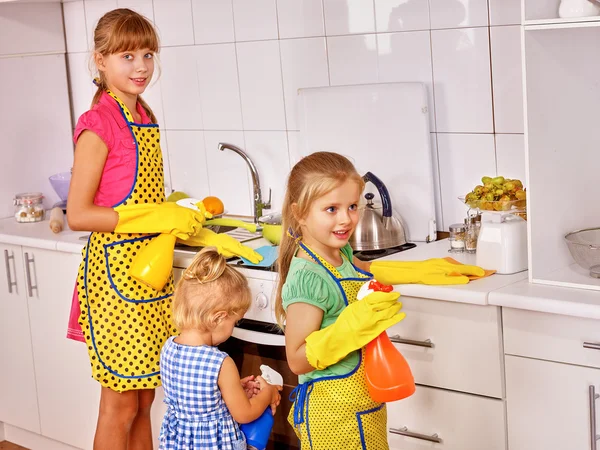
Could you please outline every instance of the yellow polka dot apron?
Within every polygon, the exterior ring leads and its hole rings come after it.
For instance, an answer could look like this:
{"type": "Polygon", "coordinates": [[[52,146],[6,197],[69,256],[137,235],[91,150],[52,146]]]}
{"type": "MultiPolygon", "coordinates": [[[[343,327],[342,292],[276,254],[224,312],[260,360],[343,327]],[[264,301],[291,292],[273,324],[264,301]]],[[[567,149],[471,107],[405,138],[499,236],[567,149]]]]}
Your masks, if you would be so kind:
{"type": "MultiPolygon", "coordinates": [[[[83,257],[78,276],[78,292],[81,312],[79,320],[88,348],[93,377],[103,386],[118,392],[130,390],[155,388],[160,385],[159,358],[161,348],[166,339],[175,333],[171,318],[171,299],[173,291],[173,276],[160,292],[133,279],[127,272],[136,255],[158,235],[116,233],[112,232],[93,232],[83,250],[83,257]]],[[[114,206],[144,203],[161,203],[165,201],[163,165],[158,124],[135,124],[132,115],[125,105],[112,92],[106,91],[118,104],[136,143],[137,159],[137,169],[135,179],[128,196],[114,206]]]]}
{"type": "MultiPolygon", "coordinates": [[[[322,450],[387,450],[387,413],[385,403],[374,402],[369,395],[364,372],[364,349],[361,349],[357,366],[348,374],[340,376],[331,376],[309,381],[296,387],[292,395],[296,397],[288,418],[301,442],[301,449],[322,450]]],[[[302,249],[318,264],[324,267],[337,284],[347,305],[357,301],[357,293],[364,282],[372,278],[372,274],[365,272],[354,266],[357,273],[357,278],[343,278],[333,266],[300,242],[302,249]]]]}

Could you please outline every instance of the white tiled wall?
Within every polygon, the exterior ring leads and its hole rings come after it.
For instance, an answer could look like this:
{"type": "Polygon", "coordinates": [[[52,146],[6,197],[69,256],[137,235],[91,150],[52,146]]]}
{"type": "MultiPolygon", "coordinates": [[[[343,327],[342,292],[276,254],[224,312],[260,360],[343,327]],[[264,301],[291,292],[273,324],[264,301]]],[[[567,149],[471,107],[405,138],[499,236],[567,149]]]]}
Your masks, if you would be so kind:
{"type": "Polygon", "coordinates": [[[297,89],[303,87],[402,81],[421,81],[429,87],[432,139],[435,153],[438,229],[445,230],[449,224],[462,220],[465,210],[456,198],[474,186],[482,175],[502,175],[524,179],[524,158],[520,44],[520,0],[86,0],[64,2],[67,46],[75,119],[88,108],[91,93],[87,51],[92,41],[92,30],[99,16],[113,7],[131,7],[153,19],[159,31],[162,43],[160,79],[145,95],[166,129],[165,164],[171,189],[184,190],[194,196],[215,195],[222,197],[230,213],[251,214],[251,190],[249,174],[244,162],[236,155],[217,152],[217,143],[226,140],[247,150],[259,168],[264,196],[272,188],[274,208],[280,207],[286,175],[296,159],[297,118],[295,101],[297,89]]]}

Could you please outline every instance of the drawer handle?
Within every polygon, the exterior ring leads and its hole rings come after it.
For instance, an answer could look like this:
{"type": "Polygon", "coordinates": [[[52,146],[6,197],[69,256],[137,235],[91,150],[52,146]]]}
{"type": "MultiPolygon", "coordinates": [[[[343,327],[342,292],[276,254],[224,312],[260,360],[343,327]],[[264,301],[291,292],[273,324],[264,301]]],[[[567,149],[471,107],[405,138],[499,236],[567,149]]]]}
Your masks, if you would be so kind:
{"type": "MultiPolygon", "coordinates": [[[[12,281],[12,278],[10,268],[10,261],[12,258],[13,262],[13,266],[14,264],[14,254],[9,255],[7,250],[5,248],[4,252],[6,272],[7,279],[8,289],[9,294],[12,294],[13,290],[12,287],[13,287],[17,288],[17,281],[12,281]]],[[[16,273],[16,265],[15,267],[15,275],[16,273]]]]}
{"type": "Polygon", "coordinates": [[[583,345],[584,348],[592,349],[596,350],[600,350],[600,344],[598,343],[588,342],[584,342],[583,345]]]}
{"type": "Polygon", "coordinates": [[[596,394],[594,385],[589,385],[589,399],[590,421],[590,436],[591,450],[597,450],[597,442],[600,438],[600,435],[596,434],[596,407],[595,402],[600,396],[600,394],[596,394]]]}
{"type": "Polygon", "coordinates": [[[410,431],[405,426],[399,429],[391,428],[389,430],[390,433],[409,437],[436,443],[441,443],[442,439],[436,433],[432,435],[427,435],[410,431]]]}
{"type": "Polygon", "coordinates": [[[35,262],[33,253],[31,258],[29,258],[29,254],[26,252],[24,253],[25,257],[25,265],[26,271],[27,285],[28,293],[29,297],[33,297],[33,292],[34,288],[37,292],[38,288],[37,285],[33,285],[32,282],[31,272],[30,267],[30,263],[34,263],[35,262]]]}
{"type": "MultiPolygon", "coordinates": [[[[402,338],[398,335],[395,335],[390,337],[390,341],[394,343],[405,344],[416,346],[429,348],[433,348],[435,346],[434,345],[429,338],[423,341],[414,340],[402,338]]],[[[600,345],[599,348],[600,350],[600,345]]]]}

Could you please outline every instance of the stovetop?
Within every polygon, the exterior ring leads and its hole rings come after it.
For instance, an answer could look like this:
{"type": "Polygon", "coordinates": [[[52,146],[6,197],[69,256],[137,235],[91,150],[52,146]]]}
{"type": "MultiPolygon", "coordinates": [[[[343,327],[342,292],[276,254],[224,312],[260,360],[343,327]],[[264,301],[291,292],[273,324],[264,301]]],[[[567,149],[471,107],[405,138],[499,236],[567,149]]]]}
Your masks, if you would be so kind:
{"type": "MultiPolygon", "coordinates": [[[[386,249],[379,250],[359,251],[354,251],[354,255],[361,261],[371,261],[416,247],[416,244],[412,243],[407,243],[402,245],[386,249]]],[[[275,264],[269,267],[264,267],[247,265],[241,260],[232,259],[231,264],[244,268],[270,272],[276,272],[276,266],[275,264]]]]}

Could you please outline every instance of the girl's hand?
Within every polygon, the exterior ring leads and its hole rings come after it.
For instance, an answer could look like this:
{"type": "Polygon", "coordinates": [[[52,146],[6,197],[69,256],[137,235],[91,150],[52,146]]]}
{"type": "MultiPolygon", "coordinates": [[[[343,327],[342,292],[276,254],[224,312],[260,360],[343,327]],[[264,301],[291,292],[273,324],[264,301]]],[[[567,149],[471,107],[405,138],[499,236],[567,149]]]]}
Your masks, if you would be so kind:
{"type": "Polygon", "coordinates": [[[248,399],[250,399],[256,395],[260,392],[260,387],[258,381],[256,381],[254,375],[250,375],[240,380],[241,385],[245,392],[248,399]]]}
{"type": "Polygon", "coordinates": [[[272,413],[275,414],[277,406],[280,404],[281,396],[279,392],[282,391],[282,386],[276,385],[271,385],[264,380],[261,376],[257,376],[256,379],[260,386],[260,391],[266,390],[270,391],[271,398],[270,403],[272,413]]]}

